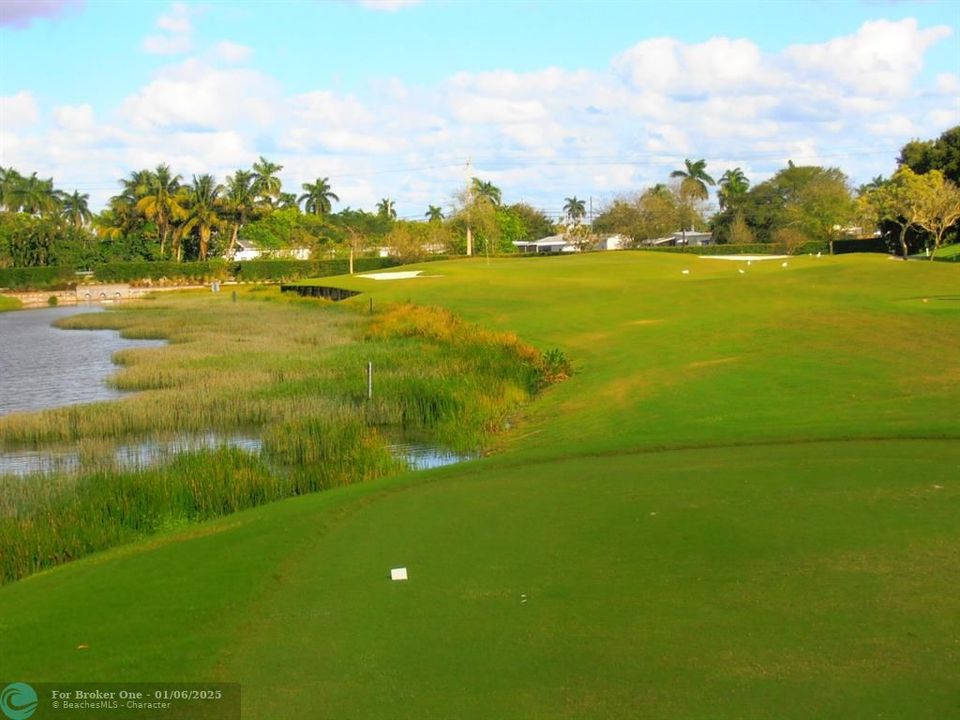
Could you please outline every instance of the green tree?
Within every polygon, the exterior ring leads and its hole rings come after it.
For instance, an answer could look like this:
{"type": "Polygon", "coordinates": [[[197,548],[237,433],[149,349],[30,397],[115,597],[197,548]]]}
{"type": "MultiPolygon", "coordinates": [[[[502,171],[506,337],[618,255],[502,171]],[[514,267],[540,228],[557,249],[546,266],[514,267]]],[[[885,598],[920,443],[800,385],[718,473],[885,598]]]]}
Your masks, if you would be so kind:
{"type": "Polygon", "coordinates": [[[429,222],[435,223],[442,222],[444,218],[444,214],[441,208],[438,206],[429,205],[425,216],[429,222]]]}
{"type": "Polygon", "coordinates": [[[175,221],[182,220],[187,213],[183,205],[185,198],[181,192],[180,175],[174,175],[167,164],[160,164],[148,177],[146,187],[141,189],[143,193],[135,206],[146,218],[156,223],[160,238],[160,256],[164,256],[167,242],[170,238],[175,221]]]}
{"type": "Polygon", "coordinates": [[[246,223],[255,217],[258,206],[255,187],[255,177],[253,172],[239,169],[227,177],[225,184],[220,190],[224,214],[230,225],[231,233],[226,255],[231,258],[234,252],[240,231],[246,223]]]}
{"type": "Polygon", "coordinates": [[[383,198],[377,204],[377,214],[381,217],[390,220],[395,220],[397,216],[394,201],[389,198],[383,198]]]}
{"type": "Polygon", "coordinates": [[[680,178],[680,228],[684,236],[682,243],[686,244],[685,233],[688,227],[693,228],[695,219],[699,212],[698,204],[706,201],[709,197],[708,185],[716,185],[715,181],[706,171],[706,161],[702,159],[695,161],[685,159],[685,169],[672,171],[670,178],[680,178]]]}
{"type": "Polygon", "coordinates": [[[281,194],[282,182],[276,174],[283,170],[283,166],[272,162],[261,156],[258,161],[253,164],[252,168],[254,176],[254,191],[258,200],[272,207],[277,203],[281,194]]]}
{"type": "Polygon", "coordinates": [[[915,140],[908,143],[902,148],[898,161],[898,165],[908,167],[917,174],[925,174],[931,170],[940,170],[943,174],[945,179],[960,185],[960,126],[956,126],[941,134],[938,139],[925,141],[915,140]]]}
{"type": "Polygon", "coordinates": [[[473,196],[478,199],[485,199],[495,206],[501,205],[502,195],[501,190],[491,182],[482,180],[473,176],[471,183],[471,188],[473,196]]]}
{"type": "Polygon", "coordinates": [[[579,225],[586,214],[586,209],[585,202],[575,196],[565,198],[565,203],[563,209],[566,216],[573,225],[579,225]]]}
{"type": "Polygon", "coordinates": [[[750,183],[741,169],[738,167],[731,170],[729,169],[722,175],[719,181],[718,201],[721,209],[737,204],[735,203],[746,194],[750,187],[750,183]]]}
{"type": "Polygon", "coordinates": [[[92,214],[88,206],[89,194],[81,194],[75,190],[73,194],[64,196],[62,206],[62,216],[78,230],[85,224],[92,220],[92,214]]]}
{"type": "Polygon", "coordinates": [[[941,246],[944,233],[960,219],[960,190],[954,183],[944,179],[943,173],[936,169],[930,171],[923,176],[924,186],[919,202],[919,215],[916,223],[933,236],[933,247],[929,255],[932,261],[937,249],[941,246]]]}
{"type": "Polygon", "coordinates": [[[517,239],[526,240],[534,240],[544,238],[555,234],[556,229],[554,224],[543,211],[537,209],[526,203],[514,203],[506,208],[523,223],[524,230],[523,237],[517,239]]]}
{"type": "Polygon", "coordinates": [[[211,236],[225,223],[219,196],[222,189],[211,174],[203,174],[199,176],[194,175],[192,184],[188,188],[187,214],[183,229],[183,233],[189,233],[196,229],[198,236],[198,256],[200,260],[206,260],[209,248],[211,236]]]}
{"type": "Polygon", "coordinates": [[[45,217],[57,211],[61,203],[59,194],[55,188],[52,178],[42,179],[34,172],[29,177],[21,176],[13,177],[9,182],[9,186],[4,192],[5,205],[11,210],[17,212],[23,212],[34,216],[45,217]]]}
{"type": "Polygon", "coordinates": [[[313,183],[305,183],[301,186],[304,192],[297,201],[304,203],[304,212],[320,216],[330,214],[332,207],[332,201],[339,202],[340,198],[333,192],[329,183],[329,177],[319,178],[313,183]]]}
{"type": "Polygon", "coordinates": [[[895,172],[890,181],[880,187],[867,193],[866,201],[873,209],[878,220],[896,225],[900,230],[898,240],[905,260],[909,254],[909,246],[907,240],[908,231],[914,227],[918,227],[922,218],[924,198],[927,192],[926,181],[907,166],[903,165],[895,172]]]}

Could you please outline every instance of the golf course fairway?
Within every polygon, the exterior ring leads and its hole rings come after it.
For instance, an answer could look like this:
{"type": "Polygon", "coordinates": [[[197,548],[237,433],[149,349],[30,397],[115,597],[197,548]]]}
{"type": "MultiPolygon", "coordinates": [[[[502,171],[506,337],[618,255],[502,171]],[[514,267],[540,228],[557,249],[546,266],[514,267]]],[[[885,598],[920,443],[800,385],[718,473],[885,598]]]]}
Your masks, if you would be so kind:
{"type": "Polygon", "coordinates": [[[229,681],[242,684],[244,718],[664,718],[960,718],[960,269],[951,263],[895,262],[883,256],[802,257],[749,263],[661,253],[611,252],[569,257],[445,261],[414,266],[420,277],[386,281],[354,276],[316,281],[364,293],[344,302],[364,311],[394,302],[439,305],[493,330],[510,330],[542,350],[559,348],[573,364],[573,377],[544,391],[501,433],[490,456],[458,465],[402,475],[274,503],[107,551],[0,587],[0,678],[37,682],[229,681]],[[408,582],[390,582],[391,567],[408,568],[408,582]]]}

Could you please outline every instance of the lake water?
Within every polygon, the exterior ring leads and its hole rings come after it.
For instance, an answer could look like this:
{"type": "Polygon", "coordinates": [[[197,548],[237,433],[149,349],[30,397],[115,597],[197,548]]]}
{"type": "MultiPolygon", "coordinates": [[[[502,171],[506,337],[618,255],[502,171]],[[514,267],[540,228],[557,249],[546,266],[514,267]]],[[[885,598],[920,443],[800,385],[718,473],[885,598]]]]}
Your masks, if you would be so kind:
{"type": "MultiPolygon", "coordinates": [[[[116,399],[124,394],[107,386],[106,378],[118,369],[110,359],[114,352],[123,348],[163,346],[164,340],[126,340],[113,330],[62,330],[52,326],[53,321],[65,316],[98,310],[87,307],[65,307],[0,313],[0,416],[13,412],[34,411],[65,405],[116,399]]],[[[257,453],[261,445],[259,438],[243,435],[225,437],[210,433],[199,436],[188,436],[123,445],[114,450],[113,459],[119,467],[132,467],[156,464],[179,452],[229,446],[257,453]]],[[[27,475],[36,473],[69,472],[80,467],[79,453],[75,447],[54,447],[41,450],[25,449],[0,452],[0,474],[27,475]]],[[[452,452],[425,442],[396,437],[388,440],[390,451],[413,469],[426,469],[460,462],[477,456],[452,452]]]]}
{"type": "Polygon", "coordinates": [[[165,344],[157,340],[126,340],[113,330],[62,330],[51,326],[54,321],[66,316],[97,310],[89,307],[64,307],[0,313],[0,416],[13,412],[34,411],[59,406],[120,398],[122,393],[105,385],[105,379],[119,368],[111,362],[111,355],[118,350],[134,347],[156,347],[165,344]]]}

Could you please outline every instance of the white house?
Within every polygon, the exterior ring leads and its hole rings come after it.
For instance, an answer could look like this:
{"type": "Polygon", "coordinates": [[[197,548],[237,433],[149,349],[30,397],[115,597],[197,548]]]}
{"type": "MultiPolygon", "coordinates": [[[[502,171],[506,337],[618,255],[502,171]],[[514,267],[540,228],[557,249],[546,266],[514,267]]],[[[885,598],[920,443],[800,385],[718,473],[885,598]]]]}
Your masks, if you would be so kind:
{"type": "Polygon", "coordinates": [[[311,255],[311,249],[303,247],[291,247],[265,251],[251,241],[243,239],[238,239],[233,255],[231,259],[235,261],[247,261],[259,259],[280,259],[309,260],[311,255]]]}
{"type": "Polygon", "coordinates": [[[605,237],[599,240],[595,247],[599,250],[619,250],[627,248],[630,240],[628,237],[620,234],[614,234],[605,237]]]}
{"type": "Polygon", "coordinates": [[[568,253],[577,252],[577,248],[575,244],[570,242],[562,235],[554,235],[534,241],[514,241],[513,244],[521,254],[545,254],[568,253]]]}
{"type": "Polygon", "coordinates": [[[665,237],[649,239],[641,241],[641,245],[650,247],[673,246],[705,246],[713,243],[712,234],[708,232],[700,232],[692,230],[686,231],[677,231],[670,235],[665,237]]]}

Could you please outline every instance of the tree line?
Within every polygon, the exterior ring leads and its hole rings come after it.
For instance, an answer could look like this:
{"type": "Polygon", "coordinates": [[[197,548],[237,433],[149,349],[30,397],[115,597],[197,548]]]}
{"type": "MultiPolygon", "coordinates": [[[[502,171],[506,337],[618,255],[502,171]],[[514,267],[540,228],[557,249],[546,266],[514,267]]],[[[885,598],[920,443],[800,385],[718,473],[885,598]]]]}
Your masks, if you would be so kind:
{"type": "Polygon", "coordinates": [[[119,181],[120,189],[99,214],[89,210],[89,195],[57,189],[52,180],[0,167],[0,268],[67,264],[79,267],[120,260],[199,260],[233,254],[241,238],[251,241],[268,254],[290,247],[308,247],[316,258],[345,256],[377,246],[388,247],[403,260],[414,260],[428,252],[462,254],[515,252],[514,241],[533,240],[559,233],[585,249],[603,235],[620,234],[634,245],[688,230],[709,230],[717,243],[768,243],[788,252],[808,241],[829,242],[840,238],[880,236],[905,255],[927,246],[932,252],[955,236],[960,209],[960,126],[933,140],[907,142],[897,160],[897,170],[888,178],[879,177],[855,190],[840,168],[789,164],[769,179],[753,186],[740,168],[730,169],[716,181],[707,171],[707,161],[688,159],[662,183],[608,202],[595,218],[586,218],[585,202],[575,195],[564,199],[563,218],[555,223],[543,211],[525,203],[504,204],[500,187],[475,176],[453,199],[448,213],[439,205],[428,205],[422,221],[399,220],[392,198],[381,198],[373,212],[349,207],[333,211],[340,199],[325,176],[302,184],[300,194],[286,191],[279,176],[284,167],[261,156],[249,169],[238,169],[220,183],[210,174],[193,175],[189,182],[165,164],[133,172],[119,181]],[[710,213],[709,188],[715,186],[719,209],[710,213]]]}

